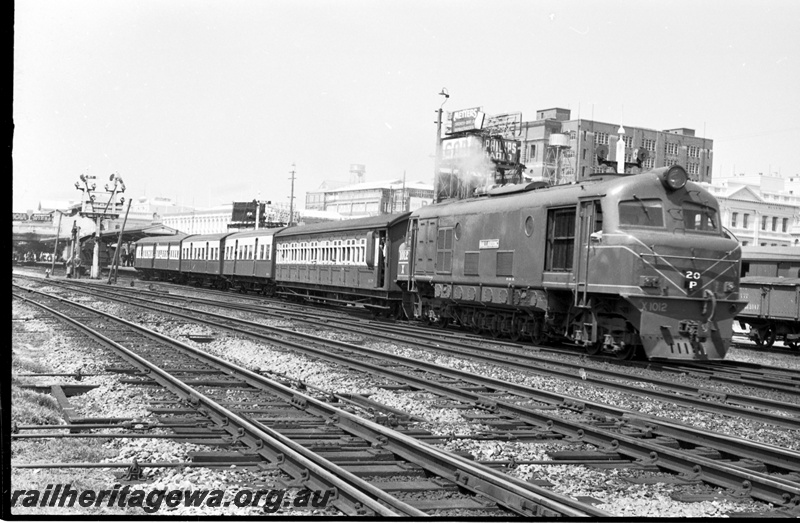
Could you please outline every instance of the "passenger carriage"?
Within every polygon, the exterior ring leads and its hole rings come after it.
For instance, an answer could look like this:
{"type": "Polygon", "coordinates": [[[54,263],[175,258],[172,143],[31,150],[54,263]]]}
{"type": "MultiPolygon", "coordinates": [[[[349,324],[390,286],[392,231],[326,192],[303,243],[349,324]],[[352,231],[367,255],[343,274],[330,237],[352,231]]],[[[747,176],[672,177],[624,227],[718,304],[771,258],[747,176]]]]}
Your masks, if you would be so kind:
{"type": "Polygon", "coordinates": [[[382,314],[399,314],[402,292],[396,281],[397,259],[398,249],[403,240],[409,213],[402,213],[335,222],[329,222],[286,228],[275,233],[275,281],[278,294],[284,296],[365,307],[382,314]]]}
{"type": "Polygon", "coordinates": [[[175,235],[147,237],[137,241],[134,259],[134,267],[141,273],[144,280],[156,279],[161,280],[176,280],[180,266],[180,249],[181,241],[188,235],[180,233],[175,235]]]}
{"type": "Polygon", "coordinates": [[[244,292],[249,291],[271,295],[275,293],[274,274],[275,247],[274,236],[279,228],[253,230],[235,233],[227,237],[225,241],[224,259],[222,271],[225,286],[244,292]]]}
{"type": "Polygon", "coordinates": [[[223,233],[203,235],[194,235],[184,238],[181,244],[181,253],[180,270],[182,282],[198,285],[221,287],[223,282],[222,275],[223,256],[222,251],[225,239],[233,233],[223,233]]]}

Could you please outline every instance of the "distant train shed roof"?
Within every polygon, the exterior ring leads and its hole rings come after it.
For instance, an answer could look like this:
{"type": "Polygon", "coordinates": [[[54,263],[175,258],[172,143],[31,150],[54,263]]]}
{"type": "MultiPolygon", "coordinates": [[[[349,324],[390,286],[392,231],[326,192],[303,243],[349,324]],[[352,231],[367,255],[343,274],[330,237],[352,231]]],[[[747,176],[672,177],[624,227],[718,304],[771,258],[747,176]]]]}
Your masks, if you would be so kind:
{"type": "MultiPolygon", "coordinates": [[[[148,226],[130,229],[124,229],[122,237],[123,241],[137,241],[144,238],[162,236],[169,236],[181,234],[179,230],[160,224],[157,224],[148,226]]],[[[105,231],[100,236],[101,241],[105,243],[115,243],[119,237],[120,230],[114,231],[105,231]]]]}

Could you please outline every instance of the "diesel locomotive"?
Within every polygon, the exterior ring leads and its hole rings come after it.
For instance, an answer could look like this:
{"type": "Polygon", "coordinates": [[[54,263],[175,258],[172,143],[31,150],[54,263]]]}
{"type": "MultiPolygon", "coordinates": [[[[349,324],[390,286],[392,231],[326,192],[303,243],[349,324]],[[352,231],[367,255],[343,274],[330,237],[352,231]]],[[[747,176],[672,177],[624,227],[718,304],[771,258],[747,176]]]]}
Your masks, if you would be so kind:
{"type": "Polygon", "coordinates": [[[723,359],[732,339],[732,320],[746,305],[739,297],[740,245],[719,226],[717,200],[699,185],[689,181],[686,171],[678,165],[635,175],[606,174],[575,184],[547,187],[537,183],[502,187],[485,197],[426,206],[411,215],[405,244],[401,247],[399,281],[406,291],[406,313],[412,317],[442,324],[454,321],[469,328],[515,339],[529,337],[536,343],[567,338],[585,347],[590,354],[605,353],[628,359],[641,349],[648,358],[681,359],[723,359]]]}
{"type": "Polygon", "coordinates": [[[494,336],[542,343],[566,340],[582,345],[589,354],[607,353],[625,360],[640,352],[648,358],[694,360],[723,359],[731,342],[733,319],[747,304],[739,295],[741,248],[720,226],[717,201],[703,187],[688,180],[687,172],[678,165],[634,175],[602,174],[581,182],[551,187],[539,182],[496,188],[484,196],[423,206],[415,212],[287,228],[203,236],[152,238],[139,242],[135,265],[145,278],[171,279],[300,299],[365,306],[380,314],[415,319],[442,326],[452,323],[494,336]]]}

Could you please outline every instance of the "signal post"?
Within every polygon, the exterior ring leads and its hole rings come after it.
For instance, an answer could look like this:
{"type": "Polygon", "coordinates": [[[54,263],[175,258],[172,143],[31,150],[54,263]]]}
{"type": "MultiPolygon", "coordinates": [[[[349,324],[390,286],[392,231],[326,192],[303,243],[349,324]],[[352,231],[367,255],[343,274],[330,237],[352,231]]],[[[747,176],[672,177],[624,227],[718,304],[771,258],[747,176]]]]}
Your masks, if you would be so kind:
{"type": "Polygon", "coordinates": [[[125,191],[125,185],[121,177],[117,174],[111,174],[109,180],[114,184],[111,188],[107,183],[104,188],[106,192],[96,191],[95,175],[82,175],[79,182],[75,182],[75,188],[83,192],[81,211],[81,216],[95,220],[96,224],[94,240],[93,259],[91,268],[90,277],[96,279],[100,277],[101,270],[99,264],[99,241],[103,220],[115,219],[119,217],[125,198],[120,196],[116,202],[118,196],[125,191]]]}

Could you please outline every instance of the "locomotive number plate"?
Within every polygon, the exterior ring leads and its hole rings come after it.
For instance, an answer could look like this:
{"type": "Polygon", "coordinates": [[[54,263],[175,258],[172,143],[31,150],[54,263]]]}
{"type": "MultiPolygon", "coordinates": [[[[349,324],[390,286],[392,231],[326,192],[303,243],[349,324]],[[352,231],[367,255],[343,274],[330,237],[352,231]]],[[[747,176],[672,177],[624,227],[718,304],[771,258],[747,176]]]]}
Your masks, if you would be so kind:
{"type": "Polygon", "coordinates": [[[694,271],[685,271],[684,287],[690,292],[694,292],[700,289],[702,285],[702,280],[700,272],[694,271]]]}

